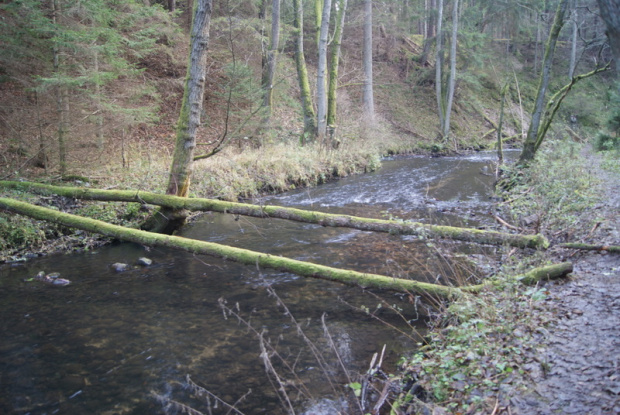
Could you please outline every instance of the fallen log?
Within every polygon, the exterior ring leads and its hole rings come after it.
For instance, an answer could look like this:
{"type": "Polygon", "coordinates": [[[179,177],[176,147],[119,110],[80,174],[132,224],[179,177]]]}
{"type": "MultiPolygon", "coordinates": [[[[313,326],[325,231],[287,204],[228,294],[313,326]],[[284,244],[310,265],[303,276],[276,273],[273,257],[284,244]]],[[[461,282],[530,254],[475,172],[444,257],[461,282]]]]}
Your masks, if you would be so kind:
{"type": "Polygon", "coordinates": [[[581,243],[561,243],[554,246],[571,249],[584,250],[606,251],[616,253],[620,253],[620,246],[610,245],[601,245],[581,243]]]}
{"type": "MultiPolygon", "coordinates": [[[[278,270],[293,273],[301,276],[329,280],[349,285],[403,292],[417,293],[442,298],[451,298],[460,296],[464,291],[476,293],[489,284],[459,288],[354,271],[335,268],[224,245],[181,237],[161,234],[123,227],[50,209],[7,198],[0,198],[0,209],[31,217],[35,219],[53,222],[62,225],[150,246],[159,246],[175,248],[198,254],[203,254],[248,265],[278,270]]],[[[532,283],[541,279],[562,277],[567,274],[570,263],[564,263],[555,268],[547,267],[533,270],[516,278],[525,283],[532,283]]]]}
{"type": "Polygon", "coordinates": [[[262,218],[278,218],[333,227],[345,227],[368,231],[383,232],[400,235],[414,235],[431,238],[444,238],[490,245],[506,245],[523,248],[546,249],[550,244],[543,235],[527,235],[511,234],[494,231],[426,224],[415,222],[375,219],[310,211],[300,209],[266,205],[264,206],[200,198],[187,198],[134,190],[104,190],[79,187],[65,187],[26,182],[0,181],[0,186],[19,189],[41,194],[52,194],[80,199],[103,201],[134,202],[152,204],[178,210],[183,209],[194,211],[210,211],[262,218]]]}
{"type": "MultiPolygon", "coordinates": [[[[525,285],[533,285],[540,281],[558,279],[566,276],[573,271],[573,265],[569,262],[562,263],[536,268],[529,271],[523,274],[518,275],[513,278],[525,285]]],[[[461,290],[472,293],[477,293],[487,287],[501,283],[498,281],[489,281],[481,284],[470,286],[461,287],[461,290]]]]}

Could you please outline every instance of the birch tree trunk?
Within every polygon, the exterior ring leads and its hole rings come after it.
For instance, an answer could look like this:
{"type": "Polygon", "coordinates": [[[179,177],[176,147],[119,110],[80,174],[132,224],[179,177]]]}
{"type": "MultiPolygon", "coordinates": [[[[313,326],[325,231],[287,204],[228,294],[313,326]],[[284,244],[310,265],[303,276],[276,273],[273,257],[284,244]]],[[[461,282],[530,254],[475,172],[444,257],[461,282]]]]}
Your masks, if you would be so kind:
{"type": "Polygon", "coordinates": [[[540,124],[545,104],[545,97],[548,87],[550,79],[553,58],[558,38],[564,23],[564,17],[567,7],[568,0],[560,0],[556,12],[554,20],[549,36],[545,51],[537,96],[532,114],[530,126],[528,132],[518,163],[520,165],[526,164],[534,158],[536,151],[536,144],[538,141],[540,124]]]}
{"type": "Polygon", "coordinates": [[[303,30],[303,4],[301,0],[293,0],[294,15],[295,49],[295,59],[300,89],[300,94],[304,123],[304,130],[300,140],[302,145],[313,140],[316,133],[315,113],[313,108],[308,73],[305,61],[303,42],[304,41],[303,30]]]}
{"type": "Polygon", "coordinates": [[[327,51],[329,31],[329,25],[331,9],[331,0],[323,0],[323,6],[318,49],[317,82],[317,135],[319,142],[323,142],[325,138],[327,122],[327,81],[326,77],[327,73],[327,51]]]}
{"type": "Polygon", "coordinates": [[[368,122],[374,123],[375,115],[374,103],[373,82],[372,52],[373,46],[372,23],[372,0],[365,0],[364,5],[364,30],[363,53],[364,80],[363,101],[364,112],[368,122]]]}
{"type": "MultiPolygon", "coordinates": [[[[212,0],[196,0],[191,33],[191,47],[184,94],[176,131],[176,141],[166,194],[184,197],[188,195],[192,171],[197,129],[200,123],[206,78],[206,61],[209,37],[210,20],[212,9],[212,0]]],[[[187,217],[187,211],[163,208],[153,215],[152,220],[146,226],[151,230],[170,234],[184,224],[187,217]]]]}

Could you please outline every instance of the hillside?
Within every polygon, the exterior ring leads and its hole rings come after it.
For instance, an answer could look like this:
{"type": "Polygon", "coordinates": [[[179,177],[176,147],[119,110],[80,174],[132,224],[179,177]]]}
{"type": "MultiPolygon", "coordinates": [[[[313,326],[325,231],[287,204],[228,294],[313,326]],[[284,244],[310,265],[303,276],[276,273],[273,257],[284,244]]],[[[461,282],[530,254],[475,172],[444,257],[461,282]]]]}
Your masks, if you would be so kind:
{"type": "MultiPolygon", "coordinates": [[[[506,82],[511,84],[504,126],[505,137],[513,137],[508,144],[517,145],[525,128],[536,85],[535,51],[531,43],[515,40],[508,49],[505,39],[481,41],[464,34],[459,42],[458,74],[452,129],[457,148],[439,138],[434,79],[433,51],[423,56],[423,36],[406,34],[398,25],[390,24],[390,12],[377,6],[374,41],[375,98],[379,123],[370,130],[361,122],[362,46],[362,6],[353,2],[349,7],[344,34],[338,93],[338,139],[342,142],[341,153],[364,147],[377,154],[417,151],[438,152],[487,148],[495,139],[493,131],[499,119],[500,88],[506,82]]],[[[66,63],[67,74],[84,78],[67,97],[64,129],[68,176],[77,175],[90,180],[111,181],[121,180],[127,170],[146,169],[154,176],[165,175],[181,99],[188,51],[187,10],[181,10],[172,23],[164,11],[157,10],[147,12],[133,20],[123,36],[127,39],[142,39],[150,25],[157,30],[149,45],[114,51],[116,58],[94,68],[92,39],[73,40],[81,47],[66,63]],[[114,69],[122,59],[126,68],[114,69]]],[[[257,135],[258,117],[256,110],[260,99],[261,33],[268,22],[262,22],[255,7],[246,4],[231,15],[221,6],[214,11],[211,28],[207,93],[199,142],[212,143],[226,134],[230,141],[226,159],[254,151],[273,153],[272,146],[287,145],[286,152],[296,151],[301,124],[290,22],[283,16],[281,51],[278,57],[272,130],[257,135]]],[[[15,59],[2,61],[3,78],[0,84],[2,151],[4,158],[0,171],[2,178],[52,178],[58,173],[58,98],[54,90],[54,80],[40,82],[54,71],[44,58],[15,49],[15,59]]],[[[577,91],[558,118],[562,123],[575,113],[581,124],[594,130],[600,125],[601,101],[590,99],[604,91],[597,80],[577,91]]],[[[312,83],[316,82],[316,49],[310,15],[306,20],[306,57],[312,83]]],[[[368,154],[337,167],[337,173],[343,175],[367,167],[368,154]]],[[[566,41],[556,59],[556,72],[566,71],[569,45],[566,41]]],[[[198,169],[219,169],[222,159],[199,163],[198,169]]],[[[234,189],[218,195],[215,188],[206,193],[234,199],[234,189]]],[[[148,185],[153,189],[159,188],[163,177],[159,177],[148,185]]],[[[72,20],[66,24],[76,31],[82,23],[72,20]]],[[[291,181],[312,182],[306,177],[291,177],[291,181]]],[[[312,176],[329,174],[331,170],[307,173],[312,176]]],[[[281,191],[282,182],[265,185],[281,191]]],[[[11,25],[4,25],[5,36],[9,36],[11,25]]],[[[15,17],[4,9],[4,18],[15,17]]],[[[588,63],[585,49],[582,67],[588,63]]],[[[564,84],[559,76],[554,87],[564,84]]],[[[119,16],[131,10],[119,10],[119,16]]]]}

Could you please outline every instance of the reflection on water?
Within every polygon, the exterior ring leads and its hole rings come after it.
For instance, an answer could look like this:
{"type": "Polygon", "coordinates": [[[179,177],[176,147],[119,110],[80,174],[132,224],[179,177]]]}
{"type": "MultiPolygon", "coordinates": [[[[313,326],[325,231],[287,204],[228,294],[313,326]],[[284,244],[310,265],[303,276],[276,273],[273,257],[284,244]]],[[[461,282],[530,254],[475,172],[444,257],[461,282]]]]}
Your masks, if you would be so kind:
{"type": "MultiPolygon", "coordinates": [[[[296,412],[333,413],[333,408],[350,405],[337,387],[350,381],[340,368],[341,361],[352,375],[366,372],[371,356],[387,344],[387,367],[418,340],[406,320],[423,331],[422,309],[413,297],[382,293],[380,297],[353,288],[166,249],[150,249],[124,242],[84,254],[48,257],[26,263],[0,266],[0,413],[33,414],[157,414],[163,411],[154,394],[175,399],[207,414],[207,401],[185,387],[187,374],[198,385],[231,405],[244,396],[235,406],[249,415],[286,413],[274,376],[266,374],[265,354],[286,386],[296,412]],[[27,280],[40,271],[59,272],[73,283],[65,288],[27,280]],[[143,255],[155,260],[149,267],[134,265],[126,272],[116,273],[108,266],[118,261],[133,264],[143,255]],[[322,315],[330,337],[324,335],[322,315]],[[221,309],[219,299],[224,299],[227,310],[221,309]],[[399,313],[390,311],[388,305],[397,306],[399,313]],[[376,319],[362,310],[374,311],[376,319]],[[266,288],[273,287],[277,298],[266,288]]],[[[485,221],[481,217],[488,205],[489,178],[479,173],[492,158],[479,157],[430,159],[417,158],[388,161],[379,173],[353,177],[317,188],[281,195],[265,202],[377,217],[394,216],[427,220],[430,212],[441,221],[485,221]]],[[[205,214],[184,229],[182,235],[333,266],[396,276],[440,281],[456,272],[471,273],[475,270],[449,263],[438,246],[421,240],[268,219],[237,218],[231,215],[205,214]]],[[[471,254],[483,250],[457,244],[471,254]]],[[[220,403],[213,413],[228,412],[220,403]]]]}

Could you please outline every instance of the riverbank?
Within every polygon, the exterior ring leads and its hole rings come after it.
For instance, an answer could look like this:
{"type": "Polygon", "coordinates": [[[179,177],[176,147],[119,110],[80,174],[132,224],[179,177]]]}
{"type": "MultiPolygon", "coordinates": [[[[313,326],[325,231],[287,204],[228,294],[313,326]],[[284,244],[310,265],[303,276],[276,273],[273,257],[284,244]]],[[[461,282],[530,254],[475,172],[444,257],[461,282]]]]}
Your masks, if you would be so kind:
{"type": "MultiPolygon", "coordinates": [[[[328,150],[317,144],[301,147],[293,142],[268,145],[255,149],[226,148],[216,157],[196,163],[190,192],[193,197],[206,197],[232,201],[243,200],[248,201],[265,194],[273,194],[301,187],[310,187],[348,175],[373,171],[380,167],[382,157],[388,154],[424,151],[414,143],[390,133],[376,129],[382,140],[361,138],[345,143],[337,150],[328,150]]],[[[0,214],[0,262],[22,261],[29,258],[55,253],[88,250],[107,242],[109,239],[14,215],[0,214]]],[[[131,162],[123,166],[113,164],[100,171],[94,170],[70,182],[60,182],[52,177],[40,177],[33,171],[19,178],[36,181],[42,179],[46,183],[104,188],[114,188],[164,192],[168,178],[169,158],[166,152],[149,152],[148,157],[143,154],[147,148],[135,148],[126,156],[131,162]]],[[[124,226],[138,227],[150,212],[140,204],[86,202],[56,197],[39,197],[23,192],[0,189],[0,195],[41,205],[124,226]]]]}
{"type": "MultiPolygon", "coordinates": [[[[620,412],[620,378],[616,351],[620,342],[616,329],[620,316],[620,257],[616,254],[592,251],[579,252],[553,247],[546,252],[523,257],[508,249],[503,257],[505,276],[511,275],[520,267],[548,262],[573,261],[575,270],[570,280],[550,283],[535,287],[524,287],[507,277],[502,288],[460,300],[450,305],[434,323],[426,345],[404,363],[401,376],[404,385],[399,402],[401,413],[412,414],[423,408],[432,408],[433,413],[526,414],[572,413],[587,414],[615,414],[620,412]]],[[[533,165],[504,196],[503,214],[512,222],[531,231],[540,230],[555,243],[571,240],[606,245],[618,245],[620,240],[620,172],[618,168],[618,155],[594,153],[588,147],[556,142],[544,150],[533,165]]]]}

